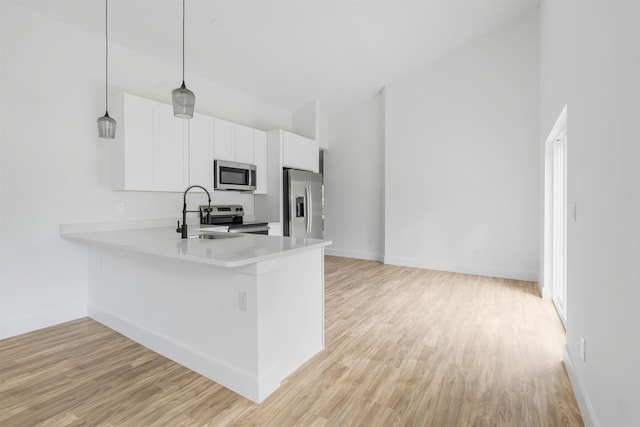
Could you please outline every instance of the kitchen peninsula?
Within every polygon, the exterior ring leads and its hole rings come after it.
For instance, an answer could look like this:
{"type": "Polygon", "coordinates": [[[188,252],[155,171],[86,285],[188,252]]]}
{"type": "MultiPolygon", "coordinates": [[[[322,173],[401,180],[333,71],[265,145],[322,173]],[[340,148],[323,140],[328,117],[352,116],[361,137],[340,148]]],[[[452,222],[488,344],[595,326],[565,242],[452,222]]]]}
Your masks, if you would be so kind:
{"type": "Polygon", "coordinates": [[[330,241],[249,234],[238,234],[235,238],[224,232],[191,230],[189,238],[183,239],[170,227],[81,232],[63,226],[60,231],[63,238],[88,244],[88,311],[90,317],[164,356],[169,358],[258,403],[263,400],[279,387],[282,380],[324,347],[324,248],[330,241]],[[209,234],[211,238],[199,238],[198,234],[209,234]]]}

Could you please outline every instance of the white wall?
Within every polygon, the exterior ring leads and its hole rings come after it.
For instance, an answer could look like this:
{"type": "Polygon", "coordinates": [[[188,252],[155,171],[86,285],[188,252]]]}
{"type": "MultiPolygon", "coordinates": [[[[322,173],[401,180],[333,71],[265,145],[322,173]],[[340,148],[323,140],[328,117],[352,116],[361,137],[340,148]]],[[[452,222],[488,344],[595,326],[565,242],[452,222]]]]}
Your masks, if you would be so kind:
{"type": "Polygon", "coordinates": [[[330,140],[329,131],[329,120],[326,114],[325,115],[320,106],[320,111],[318,116],[317,135],[316,139],[319,145],[320,149],[326,149],[330,148],[329,145],[330,140]]]}
{"type": "MultiPolygon", "coordinates": [[[[87,34],[10,2],[2,1],[2,102],[1,229],[2,243],[0,337],[9,336],[84,315],[86,311],[87,276],[86,251],[84,246],[61,240],[57,233],[61,223],[157,218],[178,218],[177,202],[182,195],[174,193],[114,192],[110,190],[110,168],[109,141],[97,139],[96,119],[104,113],[104,39],[87,34]],[[115,202],[125,202],[125,215],[115,215],[115,202]]],[[[180,63],[171,66],[148,58],[120,46],[110,44],[110,93],[125,91],[169,103],[171,90],[181,82],[180,63]]],[[[290,128],[291,114],[187,73],[187,85],[197,94],[196,111],[201,112],[264,129],[290,128]]],[[[221,192],[214,195],[214,203],[239,201],[252,207],[252,196],[221,192]]],[[[199,202],[197,194],[191,195],[194,204],[199,202]]]]}
{"type": "Polygon", "coordinates": [[[316,100],[303,106],[292,112],[291,127],[291,131],[296,134],[301,135],[314,140],[317,138],[317,117],[318,101],[316,100]]]}
{"type": "Polygon", "coordinates": [[[292,132],[315,140],[321,149],[325,149],[329,148],[328,119],[322,110],[320,100],[317,99],[312,102],[303,106],[292,112],[291,127],[292,132]]]}
{"type": "Polygon", "coordinates": [[[640,112],[640,5],[632,1],[584,2],[542,0],[541,10],[541,135],[546,136],[563,106],[567,104],[568,158],[568,202],[577,204],[577,221],[568,221],[567,250],[567,337],[565,361],[587,425],[614,426],[640,426],[640,410],[638,388],[640,381],[638,358],[640,351],[640,283],[638,271],[640,252],[640,112]],[[580,359],[580,336],[586,339],[586,362],[580,359]]]}
{"type": "Polygon", "coordinates": [[[436,61],[387,85],[386,89],[385,186],[386,207],[384,259],[386,263],[537,281],[538,271],[539,194],[538,123],[538,15],[536,10],[495,30],[436,61]]]}
{"type": "Polygon", "coordinates": [[[327,254],[357,258],[381,260],[384,247],[383,236],[384,190],[384,96],[381,92],[330,121],[331,144],[329,149],[324,151],[325,213],[325,238],[334,242],[324,250],[327,254]]]}
{"type": "MultiPolygon", "coordinates": [[[[3,337],[3,326],[2,322],[3,314],[3,288],[2,284],[3,276],[3,268],[2,264],[3,254],[3,239],[0,237],[0,338],[3,337]]],[[[3,149],[3,122],[4,110],[0,106],[0,193],[2,192],[3,186],[2,180],[3,174],[2,175],[3,155],[2,156],[3,149]]],[[[1,83],[4,81],[3,74],[3,55],[1,54],[4,49],[6,38],[2,37],[0,40],[0,100],[4,99],[3,87],[5,86],[1,83]]],[[[4,2],[0,1],[0,34],[3,34],[3,26],[4,2]]],[[[0,224],[3,224],[3,198],[0,196],[0,224]]]]}

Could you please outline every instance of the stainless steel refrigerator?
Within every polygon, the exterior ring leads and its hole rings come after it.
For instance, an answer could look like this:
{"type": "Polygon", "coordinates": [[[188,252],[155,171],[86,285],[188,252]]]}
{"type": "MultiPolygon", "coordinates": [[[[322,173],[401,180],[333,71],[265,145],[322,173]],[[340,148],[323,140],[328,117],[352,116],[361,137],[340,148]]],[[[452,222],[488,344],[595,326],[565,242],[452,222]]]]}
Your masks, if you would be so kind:
{"type": "Polygon", "coordinates": [[[284,169],[284,213],[283,234],[287,236],[305,238],[312,238],[323,239],[323,208],[322,175],[317,173],[291,169],[284,169]]]}

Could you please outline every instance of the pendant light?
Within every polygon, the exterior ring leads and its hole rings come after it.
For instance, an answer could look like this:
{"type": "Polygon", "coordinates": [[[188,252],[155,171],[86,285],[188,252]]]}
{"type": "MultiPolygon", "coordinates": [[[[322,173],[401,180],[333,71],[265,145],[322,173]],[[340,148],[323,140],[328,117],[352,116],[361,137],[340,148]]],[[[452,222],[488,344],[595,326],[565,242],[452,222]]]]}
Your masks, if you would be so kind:
{"type": "Polygon", "coordinates": [[[115,139],[116,121],[108,115],[108,109],[108,24],[108,6],[107,4],[108,0],[105,0],[105,107],[106,111],[104,116],[97,119],[98,135],[100,138],[111,139],[115,139]]]}
{"type": "Polygon", "coordinates": [[[183,72],[182,85],[172,91],[172,99],[174,115],[176,117],[186,119],[190,119],[193,117],[195,102],[195,96],[193,92],[186,88],[184,79],[185,61],[184,59],[185,55],[185,0],[182,0],[182,54],[182,70],[183,72]]]}

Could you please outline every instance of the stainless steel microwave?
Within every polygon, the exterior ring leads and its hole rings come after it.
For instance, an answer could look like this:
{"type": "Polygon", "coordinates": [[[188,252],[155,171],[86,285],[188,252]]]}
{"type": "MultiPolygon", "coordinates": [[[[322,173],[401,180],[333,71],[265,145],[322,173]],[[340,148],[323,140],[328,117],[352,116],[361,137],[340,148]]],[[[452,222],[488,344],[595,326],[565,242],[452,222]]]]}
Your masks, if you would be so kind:
{"type": "Polygon", "coordinates": [[[220,190],[254,191],[256,188],[256,166],[250,164],[226,161],[222,160],[214,160],[214,189],[220,190]]]}

